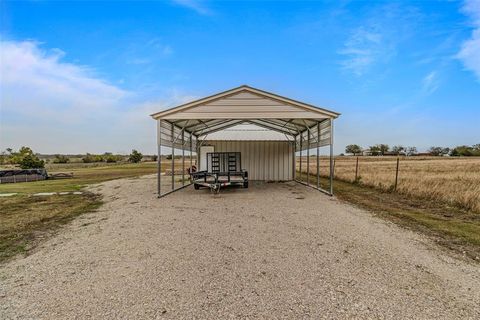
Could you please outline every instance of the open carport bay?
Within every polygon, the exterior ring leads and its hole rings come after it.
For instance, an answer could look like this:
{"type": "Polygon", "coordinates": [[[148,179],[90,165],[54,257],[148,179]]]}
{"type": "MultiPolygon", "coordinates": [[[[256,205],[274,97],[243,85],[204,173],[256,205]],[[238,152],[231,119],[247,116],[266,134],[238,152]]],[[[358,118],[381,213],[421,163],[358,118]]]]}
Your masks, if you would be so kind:
{"type": "Polygon", "coordinates": [[[97,212],[82,216],[28,257],[14,260],[1,268],[0,318],[156,318],[339,318],[412,318],[471,319],[480,317],[480,274],[478,266],[449,256],[428,239],[374,217],[369,213],[342,203],[311,188],[295,183],[251,183],[248,189],[237,188],[225,189],[218,195],[213,195],[207,190],[194,190],[191,186],[160,199],[154,194],[156,179],[151,176],[111,181],[91,189],[103,193],[106,204],[97,212]]]}

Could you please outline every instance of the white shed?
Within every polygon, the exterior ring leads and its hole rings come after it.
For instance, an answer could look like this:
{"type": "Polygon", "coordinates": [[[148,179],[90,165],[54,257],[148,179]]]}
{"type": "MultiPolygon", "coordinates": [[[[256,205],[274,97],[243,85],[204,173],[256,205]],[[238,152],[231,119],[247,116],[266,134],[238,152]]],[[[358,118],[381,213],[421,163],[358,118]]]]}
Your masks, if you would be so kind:
{"type": "Polygon", "coordinates": [[[202,156],[203,148],[217,152],[241,152],[243,168],[248,171],[250,180],[275,181],[285,181],[294,180],[308,185],[333,195],[332,182],[330,178],[330,190],[322,190],[319,183],[318,156],[320,147],[330,147],[330,170],[332,170],[333,134],[333,120],[338,117],[339,113],[244,85],[239,87],[200,99],[150,115],[158,122],[158,195],[162,196],[188,185],[183,177],[179,186],[175,186],[174,174],[175,170],[175,154],[182,154],[182,176],[185,169],[185,153],[190,157],[190,163],[195,154],[198,165],[202,166],[202,156]],[[162,161],[162,147],[170,147],[172,152],[172,166],[171,189],[162,188],[160,168],[162,161]],[[310,183],[310,176],[315,173],[310,172],[310,153],[312,149],[316,150],[317,169],[316,173],[316,183],[310,183]],[[306,151],[306,171],[302,169],[304,151],[306,151]],[[298,174],[297,155],[300,155],[299,171],[305,174],[298,174]]]}

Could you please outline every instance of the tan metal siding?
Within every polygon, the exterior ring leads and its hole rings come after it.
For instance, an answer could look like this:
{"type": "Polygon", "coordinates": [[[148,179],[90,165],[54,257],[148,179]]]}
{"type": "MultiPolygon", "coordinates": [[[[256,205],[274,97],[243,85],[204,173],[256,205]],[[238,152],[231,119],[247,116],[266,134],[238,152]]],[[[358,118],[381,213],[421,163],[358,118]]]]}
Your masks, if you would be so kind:
{"type": "MultiPolygon", "coordinates": [[[[172,119],[187,119],[183,113],[186,112],[193,114],[199,114],[193,109],[208,105],[209,107],[216,106],[232,106],[232,110],[228,110],[228,113],[240,109],[244,106],[276,106],[280,109],[287,108],[289,111],[292,106],[300,111],[302,110],[311,112],[311,117],[304,117],[313,119],[336,118],[339,114],[335,112],[320,108],[271,93],[261,90],[246,86],[242,86],[229,90],[201,99],[187,103],[177,107],[153,114],[153,118],[172,119]]],[[[291,112],[289,118],[302,118],[296,116],[296,112],[291,112]]],[[[267,112],[263,111],[268,115],[259,118],[283,118],[274,116],[269,117],[267,112]]],[[[227,117],[225,115],[221,116],[236,120],[236,116],[227,117]]],[[[207,119],[199,115],[198,119],[207,119]]],[[[258,112],[256,108],[254,112],[258,112]]]]}
{"type": "Polygon", "coordinates": [[[276,181],[287,181],[293,179],[293,175],[292,156],[293,148],[292,144],[287,141],[206,141],[204,145],[210,145],[214,146],[216,152],[241,152],[242,156],[242,167],[249,172],[249,180],[276,181]]]}
{"type": "Polygon", "coordinates": [[[198,105],[180,113],[164,116],[163,119],[208,119],[213,118],[220,119],[224,118],[233,119],[249,119],[272,118],[283,118],[287,119],[296,118],[323,118],[316,112],[299,108],[299,107],[263,96],[246,92],[241,92],[236,94],[198,105]]]}

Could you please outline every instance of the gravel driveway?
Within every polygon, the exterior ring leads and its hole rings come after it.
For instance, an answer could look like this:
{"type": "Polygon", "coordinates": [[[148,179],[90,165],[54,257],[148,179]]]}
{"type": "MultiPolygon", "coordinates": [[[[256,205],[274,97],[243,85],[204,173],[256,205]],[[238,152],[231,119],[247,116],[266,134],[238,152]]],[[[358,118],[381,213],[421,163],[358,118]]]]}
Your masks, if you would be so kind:
{"type": "Polygon", "coordinates": [[[105,195],[106,204],[97,212],[81,216],[28,257],[14,260],[0,268],[0,318],[69,319],[109,319],[200,318],[205,319],[228,318],[317,318],[340,319],[351,318],[480,319],[480,266],[453,258],[424,237],[381,220],[368,213],[295,183],[266,184],[252,183],[249,189],[226,190],[216,197],[205,190],[197,191],[190,187],[160,199],[155,198],[155,177],[147,177],[110,181],[93,188],[105,195]]]}

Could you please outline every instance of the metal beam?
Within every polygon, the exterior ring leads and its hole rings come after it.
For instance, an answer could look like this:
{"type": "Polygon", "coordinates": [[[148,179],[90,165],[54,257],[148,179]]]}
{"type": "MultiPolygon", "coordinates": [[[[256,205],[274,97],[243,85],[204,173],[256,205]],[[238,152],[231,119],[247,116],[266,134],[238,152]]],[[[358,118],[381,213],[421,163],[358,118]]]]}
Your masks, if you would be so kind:
{"type": "Polygon", "coordinates": [[[297,136],[294,136],[293,147],[293,157],[292,162],[293,166],[292,175],[293,180],[297,179],[296,178],[296,150],[297,140],[297,136]]]}
{"type": "Polygon", "coordinates": [[[319,191],[326,194],[327,195],[332,196],[332,195],[329,191],[325,190],[322,188],[318,188],[312,185],[308,185],[304,182],[299,180],[295,180],[295,182],[302,184],[302,185],[310,187],[319,191]]]}
{"type": "Polygon", "coordinates": [[[289,119],[288,121],[283,119],[276,119],[263,118],[259,119],[261,120],[279,127],[287,129],[288,131],[292,130],[297,133],[298,133],[298,131],[294,124],[292,123],[293,119],[289,119]]]}
{"type": "MultiPolygon", "coordinates": [[[[181,132],[178,134],[173,143],[175,143],[179,138],[181,135],[183,138],[185,130],[185,126],[188,125],[188,124],[190,120],[187,120],[187,121],[184,127],[181,128],[181,132]]],[[[183,148],[185,142],[182,138],[182,146],[183,148]]]]}
{"type": "Polygon", "coordinates": [[[175,183],[174,180],[175,165],[174,160],[175,160],[174,143],[174,127],[175,127],[173,123],[171,123],[171,136],[172,148],[171,152],[172,156],[171,171],[172,174],[171,183],[172,184],[171,189],[174,190],[175,183]]]}
{"type": "Polygon", "coordinates": [[[330,119],[330,194],[333,195],[333,174],[334,176],[333,167],[333,119],[330,119]]]}
{"type": "Polygon", "coordinates": [[[245,122],[259,126],[266,129],[280,133],[287,135],[293,136],[293,134],[291,133],[280,129],[274,128],[270,125],[268,124],[264,124],[260,119],[256,119],[254,120],[246,120],[245,122]]]}
{"type": "Polygon", "coordinates": [[[307,185],[309,185],[309,180],[310,180],[309,176],[310,170],[310,139],[311,133],[310,135],[310,130],[308,130],[307,133],[308,134],[307,139],[307,146],[308,144],[307,151],[307,185]]]}
{"type": "MultiPolygon", "coordinates": [[[[260,121],[266,123],[270,126],[276,126],[276,128],[280,128],[278,129],[283,131],[281,132],[285,132],[288,134],[293,136],[294,134],[288,129],[292,129],[285,126],[286,124],[282,125],[271,121],[268,121],[272,119],[253,119],[256,121],[260,121]],[[285,127],[286,131],[282,129],[284,129],[285,127]]],[[[298,129],[295,129],[297,134],[298,133],[299,133],[298,129]]]]}
{"type": "Polygon", "coordinates": [[[300,181],[302,178],[302,148],[303,150],[302,146],[303,136],[304,135],[300,134],[300,162],[299,167],[300,177],[300,181]]]}
{"type": "Polygon", "coordinates": [[[185,138],[184,131],[182,131],[182,186],[186,185],[185,184],[184,174],[185,172],[185,147],[184,149],[185,142],[185,138]]]}
{"type": "Polygon", "coordinates": [[[225,119],[214,119],[210,120],[201,122],[198,120],[200,122],[190,126],[187,128],[195,128],[191,131],[197,132],[198,129],[195,127],[201,127],[202,124],[204,128],[205,127],[208,126],[207,128],[211,126],[214,126],[225,123],[229,122],[233,119],[223,120],[225,119]]]}
{"type": "MultiPolygon", "coordinates": [[[[182,127],[180,127],[173,122],[171,121],[169,121],[165,119],[161,120],[174,126],[176,128],[180,130],[182,130],[182,127]]],[[[185,130],[189,133],[192,133],[188,130],[185,130]]],[[[190,118],[189,120],[191,120],[190,118]]]]}
{"type": "Polygon", "coordinates": [[[320,159],[319,155],[320,143],[320,122],[317,122],[317,145],[316,149],[317,155],[316,159],[317,175],[317,188],[320,188],[320,164],[319,159],[320,159]]]}
{"type": "Polygon", "coordinates": [[[161,195],[160,197],[163,197],[174,192],[182,189],[191,185],[193,183],[189,183],[189,184],[182,186],[176,189],[173,189],[161,195]]]}
{"type": "Polygon", "coordinates": [[[210,134],[216,132],[224,130],[234,126],[246,122],[243,120],[231,120],[227,121],[231,123],[227,124],[226,124],[218,128],[213,128],[218,125],[215,125],[209,128],[209,130],[205,130],[199,133],[199,136],[202,136],[210,134]]]}
{"type": "Polygon", "coordinates": [[[157,122],[157,148],[158,146],[157,155],[157,185],[158,197],[162,196],[161,195],[161,147],[162,143],[161,134],[161,120],[160,118],[157,122]]]}
{"type": "Polygon", "coordinates": [[[192,135],[191,133],[189,137],[190,147],[190,174],[192,171],[191,172],[193,165],[193,147],[192,143],[193,143],[192,135]]]}

